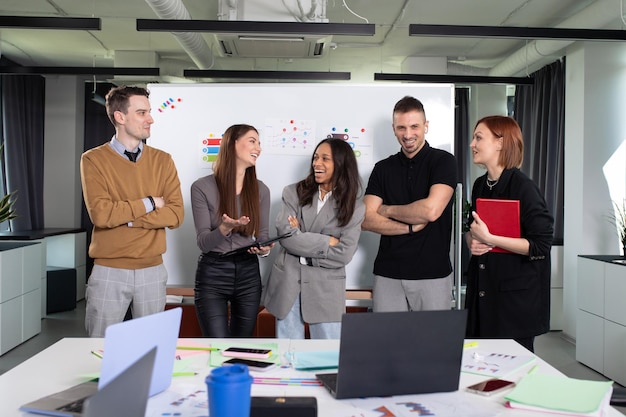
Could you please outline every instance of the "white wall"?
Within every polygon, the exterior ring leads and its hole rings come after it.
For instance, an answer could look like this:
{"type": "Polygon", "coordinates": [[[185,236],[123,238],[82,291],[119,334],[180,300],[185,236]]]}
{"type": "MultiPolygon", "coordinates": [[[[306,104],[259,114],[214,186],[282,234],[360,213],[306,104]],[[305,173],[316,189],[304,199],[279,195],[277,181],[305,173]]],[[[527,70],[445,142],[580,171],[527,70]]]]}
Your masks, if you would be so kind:
{"type": "Polygon", "coordinates": [[[564,158],[565,170],[564,193],[564,301],[564,321],[563,330],[571,339],[576,339],[577,255],[586,251],[582,249],[583,236],[583,229],[580,225],[583,217],[583,194],[584,190],[581,186],[584,176],[583,172],[584,158],[584,102],[585,50],[577,45],[567,56],[566,63],[566,98],[565,123],[565,143],[564,158]],[[568,167],[580,167],[572,170],[568,167]]]}
{"type": "MultiPolygon", "coordinates": [[[[477,121],[483,117],[493,115],[507,115],[507,106],[506,85],[477,84],[472,86],[471,90],[469,122],[470,126],[470,135],[473,134],[473,128],[477,121]]],[[[473,164],[470,159],[470,184],[473,184],[476,178],[484,174],[485,170],[483,167],[473,164]]],[[[471,188],[467,193],[471,195],[471,188]]]]}
{"type": "Polygon", "coordinates": [[[577,255],[582,254],[595,254],[610,255],[619,254],[620,247],[615,230],[605,218],[611,211],[611,199],[609,188],[616,181],[623,185],[626,169],[622,163],[622,171],[608,178],[604,177],[603,167],[626,138],[626,129],[623,124],[626,101],[626,44],[591,42],[574,46],[568,50],[566,64],[565,164],[564,283],[564,333],[575,340],[576,335],[577,283],[577,255]]]}
{"type": "Polygon", "coordinates": [[[55,227],[65,227],[69,228],[80,227],[81,208],[82,198],[79,171],[79,162],[83,146],[84,118],[84,82],[74,76],[47,76],[46,80],[45,103],[44,164],[44,224],[46,228],[55,227]]]}

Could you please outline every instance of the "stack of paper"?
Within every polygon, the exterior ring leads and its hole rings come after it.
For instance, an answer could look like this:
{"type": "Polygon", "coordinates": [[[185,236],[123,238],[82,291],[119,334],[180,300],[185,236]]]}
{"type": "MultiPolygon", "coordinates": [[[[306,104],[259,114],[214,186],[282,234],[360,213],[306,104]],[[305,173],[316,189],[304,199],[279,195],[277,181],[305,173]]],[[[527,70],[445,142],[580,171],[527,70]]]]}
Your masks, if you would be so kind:
{"type": "Polygon", "coordinates": [[[166,304],[181,304],[183,301],[183,296],[181,295],[166,295],[166,304]]]}
{"type": "Polygon", "coordinates": [[[530,374],[525,376],[505,398],[508,402],[507,406],[515,408],[581,416],[602,416],[608,408],[612,392],[612,381],[596,381],[580,380],[557,375],[530,374]]]}
{"type": "Polygon", "coordinates": [[[535,360],[535,357],[531,355],[514,355],[495,352],[483,351],[476,351],[467,349],[463,352],[461,372],[476,374],[497,378],[501,378],[527,364],[535,360]]]}

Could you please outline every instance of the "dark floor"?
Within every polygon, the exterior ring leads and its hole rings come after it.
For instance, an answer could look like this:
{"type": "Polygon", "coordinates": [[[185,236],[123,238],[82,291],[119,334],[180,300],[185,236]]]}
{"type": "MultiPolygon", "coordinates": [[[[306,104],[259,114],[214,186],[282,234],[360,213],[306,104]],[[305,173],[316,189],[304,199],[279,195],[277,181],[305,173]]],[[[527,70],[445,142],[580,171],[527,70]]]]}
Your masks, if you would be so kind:
{"type": "MultiPolygon", "coordinates": [[[[42,329],[41,333],[0,357],[0,375],[29,358],[64,337],[87,337],[84,325],[84,318],[85,304],[84,300],[78,303],[76,309],[72,311],[50,314],[42,322],[42,329]]],[[[535,339],[535,353],[547,362],[569,377],[592,380],[607,380],[604,376],[581,364],[575,360],[575,345],[570,341],[565,339],[560,332],[551,332],[535,339]]],[[[626,415],[626,407],[616,407],[622,414],[626,415]]]]}

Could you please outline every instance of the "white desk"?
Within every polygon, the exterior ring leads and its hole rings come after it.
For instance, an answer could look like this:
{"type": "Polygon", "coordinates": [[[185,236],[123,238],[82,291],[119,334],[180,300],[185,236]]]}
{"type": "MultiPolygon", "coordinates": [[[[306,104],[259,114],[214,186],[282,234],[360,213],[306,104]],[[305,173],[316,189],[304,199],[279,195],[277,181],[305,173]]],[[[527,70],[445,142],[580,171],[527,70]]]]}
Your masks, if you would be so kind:
{"type": "MultiPolygon", "coordinates": [[[[83,375],[99,371],[101,361],[89,352],[103,347],[103,339],[93,338],[65,338],[0,376],[0,417],[34,416],[34,414],[22,413],[18,410],[21,405],[38,398],[61,390],[87,380],[83,375]]],[[[277,386],[252,384],[252,396],[316,396],[318,401],[318,413],[319,417],[352,416],[356,413],[351,400],[336,400],[322,387],[296,386],[277,386]]],[[[186,377],[174,377],[172,384],[168,390],[149,399],[147,416],[161,416],[164,411],[163,406],[187,396],[197,390],[206,391],[205,378],[211,370],[207,366],[209,353],[202,353],[192,357],[192,367],[199,375],[186,377]]],[[[508,409],[503,406],[504,393],[493,397],[482,397],[462,390],[454,393],[435,394],[442,402],[452,395],[451,402],[460,407],[470,406],[476,414],[488,415],[529,417],[551,415],[508,409]]],[[[265,339],[244,339],[240,343],[278,342],[281,353],[291,351],[338,349],[340,341],[265,339]]],[[[511,340],[480,340],[477,349],[528,356],[529,352],[511,340]]],[[[517,382],[533,365],[538,364],[537,372],[558,374],[559,372],[538,357],[536,362],[527,365],[506,377],[517,382]]],[[[297,371],[287,368],[280,368],[266,372],[251,372],[256,376],[277,377],[296,376],[313,377],[313,373],[297,371]]],[[[460,384],[461,388],[488,378],[477,375],[461,373],[460,384]]],[[[209,344],[211,339],[183,339],[180,343],[209,344]]],[[[622,414],[612,408],[606,417],[618,417],[622,414]]],[[[208,411],[197,409],[198,413],[185,415],[208,415],[208,411]]],[[[468,415],[465,410],[457,410],[457,415],[468,415]]],[[[363,374],[367,378],[367,365],[364,364],[363,374]]],[[[206,394],[199,393],[203,401],[206,394]]],[[[422,396],[405,396],[414,399],[422,396]]]]}

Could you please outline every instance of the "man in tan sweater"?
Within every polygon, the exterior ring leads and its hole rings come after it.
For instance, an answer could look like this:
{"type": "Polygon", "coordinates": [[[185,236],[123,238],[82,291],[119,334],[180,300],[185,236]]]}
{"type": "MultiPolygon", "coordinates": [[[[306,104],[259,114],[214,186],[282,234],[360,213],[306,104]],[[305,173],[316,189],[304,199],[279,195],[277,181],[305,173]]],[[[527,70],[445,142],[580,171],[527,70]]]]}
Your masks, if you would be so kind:
{"type": "Polygon", "coordinates": [[[154,121],[150,114],[149,92],[144,88],[123,86],[114,88],[106,95],[106,108],[108,116],[117,131],[111,141],[85,152],[81,158],[80,166],[84,200],[91,220],[94,225],[89,254],[94,260],[94,266],[87,285],[85,324],[90,337],[103,337],[106,327],[111,324],[121,322],[130,306],[134,318],[164,311],[167,272],[163,264],[162,255],[166,249],[165,227],[176,228],[183,222],[184,208],[180,185],[175,165],[170,155],[143,143],[150,135],[150,126],[154,121]]]}

